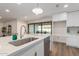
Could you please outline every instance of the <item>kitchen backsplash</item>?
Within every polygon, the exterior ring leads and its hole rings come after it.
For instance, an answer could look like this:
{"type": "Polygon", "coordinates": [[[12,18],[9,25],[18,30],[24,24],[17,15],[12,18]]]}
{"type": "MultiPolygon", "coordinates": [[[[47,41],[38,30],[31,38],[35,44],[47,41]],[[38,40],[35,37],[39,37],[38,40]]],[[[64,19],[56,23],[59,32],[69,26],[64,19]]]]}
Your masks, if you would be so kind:
{"type": "Polygon", "coordinates": [[[79,34],[79,27],[67,27],[67,33],[75,34],[79,34]]]}

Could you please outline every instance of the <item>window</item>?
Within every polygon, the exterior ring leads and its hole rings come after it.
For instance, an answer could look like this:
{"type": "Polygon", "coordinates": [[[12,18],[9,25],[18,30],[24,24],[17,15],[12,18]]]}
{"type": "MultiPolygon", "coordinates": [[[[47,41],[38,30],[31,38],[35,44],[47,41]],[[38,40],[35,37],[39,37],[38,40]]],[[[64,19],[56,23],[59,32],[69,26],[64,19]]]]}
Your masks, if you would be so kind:
{"type": "Polygon", "coordinates": [[[35,33],[41,33],[41,24],[35,24],[35,33]]]}
{"type": "Polygon", "coordinates": [[[51,23],[43,23],[42,26],[42,33],[47,33],[51,34],[51,23]]]}
{"type": "Polygon", "coordinates": [[[38,23],[28,24],[28,28],[29,26],[28,31],[30,33],[39,33],[48,34],[46,33],[51,34],[52,32],[52,22],[40,22],[42,23],[38,23]]]}
{"type": "Polygon", "coordinates": [[[30,24],[28,30],[29,28],[28,32],[29,30],[29,33],[34,33],[34,24],[30,24]]]}

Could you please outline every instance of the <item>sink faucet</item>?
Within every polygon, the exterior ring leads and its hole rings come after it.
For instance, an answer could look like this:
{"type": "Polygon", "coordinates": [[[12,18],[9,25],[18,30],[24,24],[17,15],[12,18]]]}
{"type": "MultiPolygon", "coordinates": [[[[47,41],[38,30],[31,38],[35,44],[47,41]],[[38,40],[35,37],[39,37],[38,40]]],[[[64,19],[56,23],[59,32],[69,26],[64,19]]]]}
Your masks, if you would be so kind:
{"type": "Polygon", "coordinates": [[[26,32],[26,28],[23,24],[20,29],[20,38],[24,37],[23,36],[26,32]],[[24,34],[22,36],[22,28],[24,28],[24,34]]]}

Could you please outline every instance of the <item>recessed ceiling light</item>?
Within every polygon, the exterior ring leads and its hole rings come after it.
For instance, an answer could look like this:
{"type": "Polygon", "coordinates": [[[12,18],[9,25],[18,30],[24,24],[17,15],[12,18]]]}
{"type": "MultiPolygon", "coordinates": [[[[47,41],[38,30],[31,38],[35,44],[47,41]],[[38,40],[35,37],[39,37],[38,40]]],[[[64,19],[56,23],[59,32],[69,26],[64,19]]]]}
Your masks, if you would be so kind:
{"type": "Polygon", "coordinates": [[[2,16],[0,16],[0,19],[2,19],[2,16]]]}
{"type": "Polygon", "coordinates": [[[16,4],[21,5],[23,3],[18,3],[16,4]]]}
{"type": "Polygon", "coordinates": [[[64,8],[66,8],[70,5],[65,4],[67,5],[64,5],[64,8]]]}
{"type": "Polygon", "coordinates": [[[8,9],[5,10],[6,12],[10,12],[10,10],[8,9]]]}

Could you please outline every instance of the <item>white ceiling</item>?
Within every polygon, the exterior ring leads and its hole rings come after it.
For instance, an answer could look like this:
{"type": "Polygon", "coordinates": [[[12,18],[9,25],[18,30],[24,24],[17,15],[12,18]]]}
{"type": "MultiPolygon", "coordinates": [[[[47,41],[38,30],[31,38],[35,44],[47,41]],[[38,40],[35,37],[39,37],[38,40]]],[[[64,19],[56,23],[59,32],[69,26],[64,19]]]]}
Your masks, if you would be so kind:
{"type": "MultiPolygon", "coordinates": [[[[27,16],[27,19],[26,20],[40,19],[39,18],[51,17],[53,14],[66,11],[65,12],[68,12],[68,11],[75,11],[75,10],[79,10],[79,4],[76,3],[74,4],[73,3],[70,3],[70,4],[68,3],[69,6],[68,8],[63,8],[64,5],[65,5],[65,3],[59,3],[59,7],[58,8],[56,6],[57,3],[39,3],[39,7],[41,7],[44,10],[44,13],[40,15],[35,15],[32,13],[32,10],[34,8],[37,7],[37,4],[36,3],[23,3],[21,5],[19,5],[15,3],[0,3],[0,16],[2,16],[2,19],[0,19],[0,20],[5,21],[5,20],[13,20],[13,19],[18,19],[21,18],[21,19],[24,18],[24,16],[27,16]],[[10,9],[10,12],[9,13],[5,12],[5,9],[10,9]]],[[[67,3],[66,3],[67,4],[67,3]]]]}

